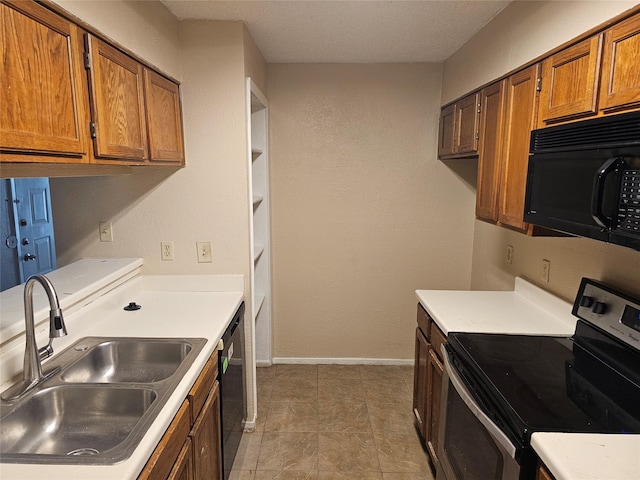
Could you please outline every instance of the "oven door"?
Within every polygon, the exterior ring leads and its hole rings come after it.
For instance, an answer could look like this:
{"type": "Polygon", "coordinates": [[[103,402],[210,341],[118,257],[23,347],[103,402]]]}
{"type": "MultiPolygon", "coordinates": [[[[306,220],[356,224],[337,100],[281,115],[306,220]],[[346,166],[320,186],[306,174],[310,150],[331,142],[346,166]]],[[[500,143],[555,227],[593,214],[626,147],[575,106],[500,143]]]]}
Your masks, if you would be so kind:
{"type": "Polygon", "coordinates": [[[502,431],[483,411],[474,399],[459,374],[452,365],[446,348],[443,344],[444,371],[442,389],[438,452],[440,467],[437,472],[436,480],[517,480],[520,475],[520,466],[515,458],[517,449],[502,431]]]}

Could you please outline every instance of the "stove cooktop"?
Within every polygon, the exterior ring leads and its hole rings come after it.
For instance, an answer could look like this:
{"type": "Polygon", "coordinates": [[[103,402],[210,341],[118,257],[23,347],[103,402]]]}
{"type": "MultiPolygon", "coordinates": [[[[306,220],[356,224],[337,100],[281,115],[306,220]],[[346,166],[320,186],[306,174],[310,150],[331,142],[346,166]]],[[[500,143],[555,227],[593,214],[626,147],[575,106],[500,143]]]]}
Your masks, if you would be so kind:
{"type": "Polygon", "coordinates": [[[488,334],[449,333],[449,344],[460,360],[455,364],[467,379],[472,378],[475,390],[479,389],[498,410],[508,428],[522,441],[528,443],[531,433],[538,431],[579,432],[590,433],[640,433],[640,357],[632,354],[628,358],[637,363],[622,368],[607,361],[583,346],[582,335],[591,343],[600,341],[607,345],[607,339],[598,340],[600,332],[583,323],[579,328],[583,333],[570,338],[488,334]]]}

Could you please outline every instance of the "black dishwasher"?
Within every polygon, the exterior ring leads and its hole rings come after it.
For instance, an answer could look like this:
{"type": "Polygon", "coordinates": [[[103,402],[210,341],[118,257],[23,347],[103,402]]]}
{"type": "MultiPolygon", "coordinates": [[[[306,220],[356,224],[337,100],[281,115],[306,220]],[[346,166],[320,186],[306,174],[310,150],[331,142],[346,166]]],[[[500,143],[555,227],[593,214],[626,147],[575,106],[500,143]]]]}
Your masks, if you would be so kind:
{"type": "Polygon", "coordinates": [[[243,301],[222,337],[223,347],[219,352],[219,377],[221,397],[221,418],[222,440],[223,474],[224,480],[228,479],[243,433],[243,422],[245,411],[244,364],[244,314],[245,306],[243,301]]]}

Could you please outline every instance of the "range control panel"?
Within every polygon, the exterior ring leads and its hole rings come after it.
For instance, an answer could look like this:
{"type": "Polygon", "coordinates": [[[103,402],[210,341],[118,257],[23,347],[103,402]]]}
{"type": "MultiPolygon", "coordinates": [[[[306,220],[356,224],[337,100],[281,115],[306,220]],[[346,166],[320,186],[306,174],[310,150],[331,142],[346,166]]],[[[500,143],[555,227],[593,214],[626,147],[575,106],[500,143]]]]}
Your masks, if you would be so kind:
{"type": "Polygon", "coordinates": [[[572,311],[574,315],[595,325],[640,351],[640,299],[634,298],[596,281],[583,277],[572,311]]]}

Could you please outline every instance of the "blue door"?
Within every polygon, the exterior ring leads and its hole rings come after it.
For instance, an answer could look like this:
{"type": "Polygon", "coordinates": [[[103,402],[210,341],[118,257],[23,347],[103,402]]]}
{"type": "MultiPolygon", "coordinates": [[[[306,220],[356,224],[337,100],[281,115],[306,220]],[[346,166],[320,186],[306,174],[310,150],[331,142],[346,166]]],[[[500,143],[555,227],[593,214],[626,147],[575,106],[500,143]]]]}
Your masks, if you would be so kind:
{"type": "MultiPolygon", "coordinates": [[[[13,217],[13,231],[7,235],[3,249],[3,267],[10,262],[4,258],[10,255],[14,263],[14,268],[8,268],[9,272],[17,270],[19,274],[19,278],[16,284],[25,282],[28,277],[36,273],[48,273],[56,268],[56,259],[55,242],[49,184],[49,178],[26,178],[22,179],[9,179],[9,199],[5,203],[11,211],[3,212],[3,219],[13,217]]],[[[3,278],[3,289],[8,288],[3,278]]]]}

